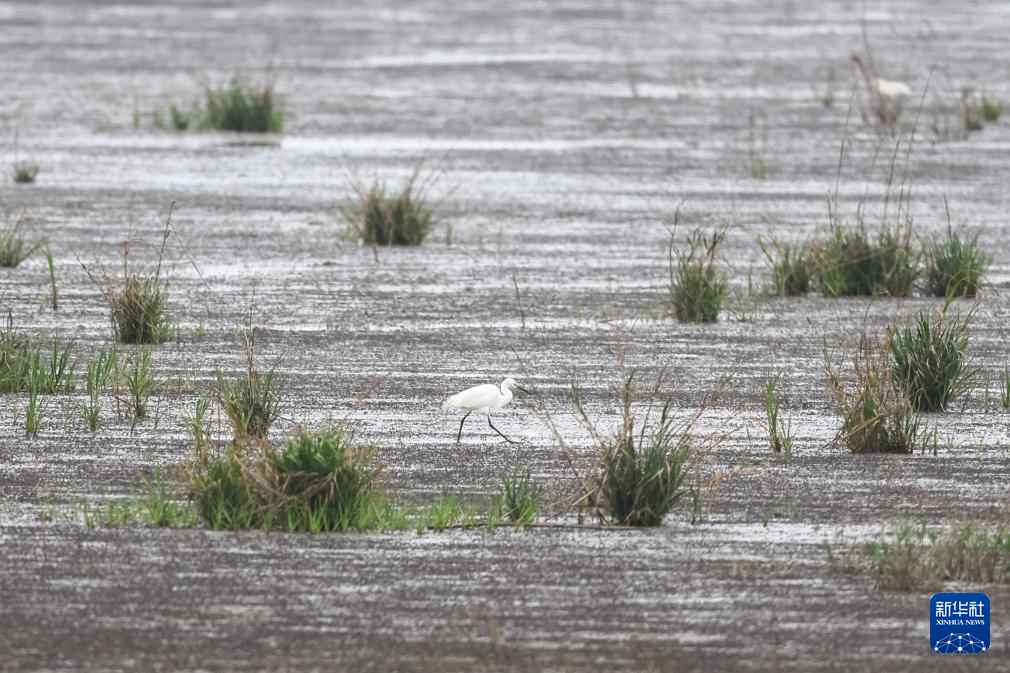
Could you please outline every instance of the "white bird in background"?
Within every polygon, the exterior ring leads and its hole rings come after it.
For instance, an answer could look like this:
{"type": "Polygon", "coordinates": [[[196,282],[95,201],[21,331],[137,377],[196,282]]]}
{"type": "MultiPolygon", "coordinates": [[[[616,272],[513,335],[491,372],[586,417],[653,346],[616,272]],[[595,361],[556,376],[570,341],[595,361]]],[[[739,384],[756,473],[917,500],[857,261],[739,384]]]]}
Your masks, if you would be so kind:
{"type": "Polygon", "coordinates": [[[498,387],[492,384],[484,384],[472,387],[449,397],[442,405],[443,411],[453,408],[467,410],[461,421],[457,438],[457,444],[461,439],[463,425],[468,416],[475,410],[484,413],[487,417],[489,427],[510,443],[516,443],[501,432],[491,423],[490,415],[491,411],[505,407],[513,398],[513,390],[517,389],[529,395],[529,391],[518,385],[514,379],[506,377],[498,387]]]}
{"type": "Polygon", "coordinates": [[[908,98],[911,94],[911,90],[908,84],[904,82],[877,78],[872,78],[872,85],[879,95],[885,98],[898,101],[908,98]]]}

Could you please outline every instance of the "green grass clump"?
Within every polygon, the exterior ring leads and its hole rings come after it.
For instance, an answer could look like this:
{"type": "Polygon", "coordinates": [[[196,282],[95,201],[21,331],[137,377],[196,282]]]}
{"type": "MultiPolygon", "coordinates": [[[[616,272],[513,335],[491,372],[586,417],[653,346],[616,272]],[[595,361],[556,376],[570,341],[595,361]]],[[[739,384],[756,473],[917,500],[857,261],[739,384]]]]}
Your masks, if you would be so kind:
{"type": "Polygon", "coordinates": [[[936,588],[946,581],[956,582],[996,584],[1010,584],[1010,532],[1004,524],[994,527],[970,524],[937,532],[923,525],[916,527],[901,526],[895,533],[893,541],[872,542],[865,545],[863,553],[875,578],[877,589],[889,591],[912,591],[936,588]]]}
{"type": "Polygon", "coordinates": [[[48,242],[43,236],[33,243],[27,243],[21,234],[20,229],[25,219],[30,217],[27,211],[22,211],[17,217],[12,220],[0,235],[0,267],[15,268],[48,242]]]}
{"type": "Polygon", "coordinates": [[[26,346],[15,357],[20,358],[20,362],[16,361],[12,368],[3,370],[3,386],[10,386],[13,391],[23,389],[27,391],[27,403],[25,411],[25,435],[28,439],[37,437],[47,413],[47,404],[42,395],[50,395],[60,392],[72,392],[75,386],[74,375],[74,366],[71,360],[71,344],[62,346],[54,341],[47,356],[41,345],[30,349],[26,346]]]}
{"type": "Polygon", "coordinates": [[[153,273],[139,273],[132,270],[129,257],[132,242],[124,241],[122,250],[123,272],[121,280],[101,267],[96,271],[82,264],[87,275],[100,289],[109,307],[111,324],[117,341],[126,344],[158,344],[171,339],[173,328],[173,319],[168,310],[168,299],[167,282],[160,276],[167,242],[172,232],[171,218],[175,203],[170,205],[160,247],[156,268],[153,273]]]}
{"type": "Polygon", "coordinates": [[[999,99],[982,94],[972,87],[964,87],[961,93],[961,115],[965,133],[981,130],[986,122],[997,122],[1002,113],[1003,105],[999,99]]]}
{"type": "Polygon", "coordinates": [[[838,434],[838,440],[853,453],[912,453],[916,447],[924,448],[926,442],[925,431],[921,429],[908,399],[896,387],[893,378],[890,345],[875,343],[864,337],[857,354],[853,359],[853,380],[847,381],[834,367],[829,356],[825,353],[825,367],[834,396],[838,412],[842,418],[842,426],[838,434]]]}
{"type": "MultiPolygon", "coordinates": [[[[75,377],[75,364],[72,358],[72,343],[61,344],[55,340],[46,351],[38,345],[30,355],[30,370],[33,372],[37,371],[42,391],[48,394],[55,394],[59,392],[73,392],[76,386],[75,377]]],[[[29,375],[34,379],[34,373],[29,375]]]]}
{"type": "Polygon", "coordinates": [[[466,528],[478,525],[478,512],[474,506],[465,502],[458,494],[450,493],[444,495],[422,511],[417,523],[417,529],[419,533],[425,529],[441,531],[451,527],[459,527],[466,528]]]}
{"type": "Polygon", "coordinates": [[[155,109],[153,113],[153,123],[156,128],[162,129],[170,127],[178,131],[183,131],[187,130],[194,119],[199,113],[199,111],[191,111],[183,109],[171,102],[166,109],[155,109]]]}
{"type": "Polygon", "coordinates": [[[160,471],[156,471],[151,479],[144,479],[145,491],[135,499],[134,505],[137,516],[142,522],[152,526],[181,528],[194,526],[197,520],[195,511],[191,505],[178,497],[177,490],[173,485],[166,480],[160,471]]]}
{"type": "Polygon", "coordinates": [[[777,238],[772,238],[770,244],[758,236],[757,242],[759,247],[771,266],[771,281],[772,291],[779,296],[797,296],[805,294],[809,291],[812,273],[810,254],[810,247],[808,243],[796,244],[781,243],[777,238]]]}
{"type": "Polygon", "coordinates": [[[209,456],[209,451],[212,442],[210,430],[207,426],[206,417],[211,405],[212,400],[210,396],[205,394],[198,398],[193,415],[187,415],[184,421],[184,426],[193,444],[194,459],[198,464],[206,466],[209,456]]]}
{"type": "Polygon", "coordinates": [[[404,531],[416,527],[408,512],[392,499],[379,490],[375,490],[365,499],[364,508],[359,514],[356,529],[363,531],[404,531]]]}
{"type": "Polygon", "coordinates": [[[221,373],[217,372],[217,389],[226,415],[233,429],[236,439],[265,439],[271,426],[280,416],[282,407],[280,386],[275,377],[275,369],[272,368],[265,373],[260,372],[255,366],[251,349],[247,354],[247,365],[244,377],[233,381],[225,380],[221,373]]]}
{"type": "Polygon", "coordinates": [[[46,405],[40,396],[45,387],[44,375],[41,369],[32,369],[27,380],[27,389],[28,397],[25,420],[25,438],[32,438],[37,437],[46,414],[46,405]]]}
{"type": "Polygon", "coordinates": [[[344,531],[357,526],[362,512],[366,507],[378,469],[369,467],[372,452],[370,448],[361,449],[352,444],[352,435],[339,425],[314,432],[299,432],[287,442],[284,450],[272,460],[277,477],[278,491],[285,496],[279,513],[279,520],[287,531],[344,531]]]}
{"type": "Polygon", "coordinates": [[[110,286],[106,295],[110,305],[111,317],[117,340],[126,344],[157,344],[171,339],[173,320],[167,309],[168,294],[164,282],[156,275],[129,274],[121,288],[110,286]]]}
{"type": "Polygon", "coordinates": [[[7,230],[0,238],[0,267],[8,268],[12,268],[16,267],[33,252],[30,249],[26,252],[24,241],[21,237],[16,237],[11,230],[7,230]]]}
{"type": "Polygon", "coordinates": [[[547,422],[573,470],[579,483],[576,505],[580,507],[580,515],[589,514],[598,517],[600,521],[623,526],[658,526],[689,491],[695,494],[693,519],[701,510],[700,492],[686,487],[685,483],[699,456],[717,447],[732,432],[695,433],[695,426],[713,400],[720,394],[721,386],[711,391],[694,413],[678,422],[672,416],[673,398],[659,395],[665,378],[661,372],[644,403],[636,403],[635,372],[625,369],[623,351],[618,350],[621,367],[619,396],[622,413],[616,433],[601,429],[590,417],[583,403],[581,390],[577,382],[573,382],[571,390],[572,403],[576,418],[596,444],[595,465],[583,474],[576,466],[580,463],[579,453],[566,443],[548,415],[547,422]]]}
{"type": "Polygon", "coordinates": [[[149,400],[156,388],[156,384],[151,363],[151,351],[145,348],[134,353],[124,373],[125,384],[129,395],[129,407],[134,424],[147,417],[149,400]]]}
{"type": "Polygon", "coordinates": [[[986,122],[997,122],[1002,113],[1003,109],[1003,105],[1002,101],[996,98],[982,95],[980,103],[981,111],[983,117],[986,122]]]}
{"type": "Polygon", "coordinates": [[[635,437],[630,426],[618,436],[602,455],[602,469],[609,516],[614,524],[630,526],[658,526],[683,495],[684,468],[692,447],[685,436],[675,437],[665,408],[660,427],[648,437],[635,437]]]}
{"type": "Polygon", "coordinates": [[[969,388],[973,374],[967,366],[965,354],[968,342],[970,318],[963,318],[959,315],[950,316],[945,311],[934,317],[927,314],[921,314],[901,330],[892,329],[889,337],[894,381],[911,404],[912,411],[943,412],[955,398],[969,388]]]}
{"type": "Polygon", "coordinates": [[[30,364],[30,343],[27,337],[21,335],[14,323],[13,315],[9,310],[2,328],[0,326],[0,392],[17,392],[23,390],[27,381],[30,364]]]}
{"type": "Polygon", "coordinates": [[[978,244],[977,235],[970,238],[962,238],[949,227],[946,236],[941,240],[931,240],[926,247],[926,271],[925,286],[926,292],[932,296],[951,299],[976,296],[992,258],[978,244]]]}
{"type": "Polygon", "coordinates": [[[87,427],[92,432],[96,432],[99,425],[101,414],[101,397],[114,377],[119,376],[118,352],[114,347],[101,349],[94,360],[89,361],[86,368],[85,389],[87,397],[81,405],[87,427]]]}
{"type": "Polygon", "coordinates": [[[169,105],[169,118],[172,126],[175,130],[182,131],[186,130],[190,125],[194,116],[194,113],[182,109],[173,104],[169,105]]]}
{"type": "Polygon", "coordinates": [[[376,183],[366,191],[359,186],[355,185],[359,200],[357,206],[344,214],[353,229],[367,244],[381,246],[414,246],[421,245],[434,226],[433,212],[427,205],[425,189],[417,185],[418,172],[415,172],[398,194],[388,194],[383,185],[376,183]]]}
{"type": "Polygon", "coordinates": [[[0,330],[0,393],[22,392],[34,388],[37,394],[52,394],[73,392],[75,385],[74,373],[75,367],[72,357],[72,344],[54,341],[46,348],[39,344],[33,344],[30,338],[21,335],[15,326],[12,313],[8,311],[6,318],[0,330]]]}
{"type": "MultiPolygon", "coordinates": [[[[90,528],[99,526],[112,527],[120,527],[132,523],[136,518],[136,512],[130,501],[117,500],[109,502],[93,504],[87,501],[79,501],[71,503],[71,514],[84,525],[90,528]]],[[[47,521],[55,519],[55,511],[44,514],[47,521]]]]}
{"type": "Polygon", "coordinates": [[[209,526],[216,529],[261,528],[265,530],[279,529],[291,532],[327,532],[360,529],[365,521],[374,520],[372,505],[375,496],[374,481],[380,468],[369,467],[372,449],[354,446],[350,432],[339,426],[312,431],[301,430],[288,440],[281,452],[234,444],[223,457],[212,459],[206,468],[192,473],[191,495],[201,519],[209,526]]]}
{"type": "Polygon", "coordinates": [[[829,297],[889,295],[895,297],[904,297],[909,295],[919,275],[919,255],[911,246],[909,229],[883,227],[874,239],[864,227],[848,229],[839,224],[833,224],[826,240],[816,243],[813,251],[818,285],[823,295],[829,297]]]}
{"type": "MultiPolygon", "coordinates": [[[[151,526],[181,528],[194,526],[197,522],[195,510],[190,504],[180,499],[176,487],[166,480],[160,471],[156,471],[151,479],[144,479],[144,490],[131,500],[115,500],[102,504],[92,504],[86,501],[74,503],[71,511],[86,526],[122,527],[138,521],[151,526]]],[[[46,518],[52,519],[52,514],[46,518]]]]}
{"type": "Polygon", "coordinates": [[[264,525],[264,514],[251,472],[247,475],[244,462],[237,450],[231,450],[224,456],[211,460],[203,471],[191,473],[190,496],[202,521],[212,529],[246,529],[264,525]]]}
{"type": "Polygon", "coordinates": [[[62,392],[73,392],[75,387],[74,372],[75,365],[72,360],[72,344],[53,342],[48,350],[39,345],[31,345],[28,340],[21,341],[7,340],[5,329],[0,339],[0,392],[18,392],[35,386],[40,393],[51,394],[62,392]]]}
{"type": "Polygon", "coordinates": [[[258,86],[245,82],[236,77],[226,85],[215,87],[208,85],[204,87],[204,106],[202,112],[202,125],[207,128],[218,130],[257,133],[279,133],[283,130],[284,116],[283,108],[275,96],[274,85],[270,82],[258,86]]]}
{"type": "Polygon", "coordinates": [[[55,262],[53,253],[47,244],[44,253],[47,263],[47,267],[50,278],[51,296],[50,298],[53,311],[58,311],[59,307],[59,300],[55,262]]]}
{"type": "Polygon", "coordinates": [[[542,493],[542,489],[537,483],[533,482],[529,471],[516,471],[501,474],[500,511],[500,518],[507,520],[518,527],[527,527],[534,523],[538,514],[542,493]]]}
{"type": "Polygon", "coordinates": [[[767,378],[763,391],[766,431],[768,432],[770,445],[773,453],[791,455],[794,442],[790,424],[781,417],[780,404],[776,396],[776,388],[781,375],[777,374],[767,378]]]}
{"type": "Polygon", "coordinates": [[[26,161],[17,161],[12,164],[12,171],[11,175],[14,182],[21,184],[27,184],[34,183],[40,169],[38,165],[34,163],[26,161]]]}
{"type": "Polygon", "coordinates": [[[1010,368],[1005,367],[1003,372],[999,373],[997,378],[999,383],[1000,405],[1005,410],[1010,410],[1010,368]]]}
{"type": "MultiPolygon", "coordinates": [[[[616,434],[609,438],[601,435],[593,429],[592,434],[599,439],[599,466],[589,500],[595,501],[611,523],[626,526],[657,526],[686,493],[683,486],[689,461],[694,451],[689,424],[676,424],[671,416],[672,398],[663,404],[658,423],[646,429],[648,418],[636,432],[636,417],[632,407],[635,396],[633,382],[634,374],[623,376],[621,385],[622,423],[616,434]]],[[[581,407],[579,390],[573,388],[573,399],[577,411],[583,419],[587,417],[581,407]]]]}
{"type": "MultiPolygon", "coordinates": [[[[688,238],[688,251],[675,250],[672,234],[669,254],[670,276],[670,302],[675,319],[682,322],[715,322],[728,289],[726,274],[717,268],[717,255],[719,247],[726,237],[726,230],[718,229],[707,235],[696,229],[688,238]]],[[[675,213],[674,219],[675,225],[679,217],[675,213]]]]}

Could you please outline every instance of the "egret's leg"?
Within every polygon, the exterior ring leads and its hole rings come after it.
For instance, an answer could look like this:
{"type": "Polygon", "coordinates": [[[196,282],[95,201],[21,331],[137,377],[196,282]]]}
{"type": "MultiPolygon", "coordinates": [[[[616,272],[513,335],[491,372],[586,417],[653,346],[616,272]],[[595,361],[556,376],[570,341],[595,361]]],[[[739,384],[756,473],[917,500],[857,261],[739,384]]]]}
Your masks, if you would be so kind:
{"type": "Polygon", "coordinates": [[[457,437],[457,443],[461,442],[461,437],[464,423],[467,418],[472,412],[472,410],[466,413],[461,420],[459,430],[457,437]]]}
{"type": "Polygon", "coordinates": [[[510,439],[494,426],[491,422],[490,414],[487,418],[489,426],[493,430],[504,439],[511,444],[515,444],[518,443],[510,439]]]}

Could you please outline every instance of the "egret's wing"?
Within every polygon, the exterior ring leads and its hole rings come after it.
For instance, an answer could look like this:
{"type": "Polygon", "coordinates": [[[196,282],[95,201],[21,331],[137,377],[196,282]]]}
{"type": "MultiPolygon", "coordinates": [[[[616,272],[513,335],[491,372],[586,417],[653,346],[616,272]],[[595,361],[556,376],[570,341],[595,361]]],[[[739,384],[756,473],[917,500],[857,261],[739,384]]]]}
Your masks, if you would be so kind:
{"type": "Polygon", "coordinates": [[[483,384],[465,390],[450,397],[443,404],[443,409],[455,408],[473,410],[484,409],[490,407],[495,404],[500,396],[500,391],[495,385],[489,384],[483,384]]]}

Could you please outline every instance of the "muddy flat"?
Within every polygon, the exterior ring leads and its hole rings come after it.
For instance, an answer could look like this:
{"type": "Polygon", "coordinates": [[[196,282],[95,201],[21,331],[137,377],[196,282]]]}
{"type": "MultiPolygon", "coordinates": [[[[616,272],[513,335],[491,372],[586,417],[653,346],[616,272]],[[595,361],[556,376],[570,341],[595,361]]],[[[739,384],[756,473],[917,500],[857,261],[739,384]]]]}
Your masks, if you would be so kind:
{"type": "MultiPolygon", "coordinates": [[[[79,368],[113,338],[107,303],[86,269],[120,272],[124,240],[134,265],[155,266],[170,204],[175,204],[163,261],[177,336],[152,353],[160,387],[152,417],[132,427],[109,398],[97,433],[86,430],[79,406],[83,392],[50,396],[40,436],[24,438],[25,393],[0,395],[0,671],[894,671],[1001,670],[1010,633],[1010,590],[1000,586],[952,586],[948,590],[985,591],[992,601],[992,651],[975,658],[940,657],[929,649],[929,591],[880,592],[869,574],[839,572],[826,553],[887,535],[899,524],[1000,521],[1008,502],[1008,414],[985,391],[1008,361],[1010,240],[1006,229],[1009,131],[1004,121],[960,134],[957,102],[964,85],[1010,100],[1010,12],[999,2],[956,4],[917,0],[890,3],[697,2],[691,3],[208,3],[0,2],[2,160],[29,159],[42,167],[35,184],[0,183],[0,206],[8,217],[28,208],[51,243],[61,305],[52,311],[49,270],[41,253],[0,274],[3,303],[23,330],[73,341],[79,368]],[[543,528],[321,535],[87,526],[74,513],[81,504],[133,497],[146,474],[178,465],[193,455],[183,422],[219,371],[234,376],[246,366],[242,328],[251,326],[258,362],[277,365],[285,409],[271,436],[280,441],[295,425],[345,419],[384,465],[380,485],[412,503],[453,492],[486,503],[504,470],[524,465],[546,489],[543,528]],[[848,220],[880,221],[892,165],[909,186],[918,236],[946,230],[945,196],[954,228],[977,233],[994,258],[974,316],[969,353],[980,374],[954,410],[925,418],[939,438],[935,451],[897,456],[855,456],[833,441],[840,423],[824,373],[824,350],[846,362],[863,332],[878,336],[893,322],[943,306],[937,299],[777,298],[762,293],[768,268],[754,240],[758,234],[797,242],[825,230],[832,193],[848,220]],[[618,530],[572,516],[572,473],[542,415],[548,413],[580,458],[591,463],[594,446],[573,415],[568,386],[577,377],[592,417],[605,429],[618,424],[618,352],[649,382],[663,371],[678,414],[690,416],[717,385],[725,390],[703,415],[698,429],[733,432],[696,465],[701,504],[693,511],[687,498],[655,529],[618,530]],[[202,81],[224,82],[235,73],[273,78],[287,111],[282,136],[153,129],[151,109],[198,98],[202,81]],[[351,182],[402,184],[422,161],[438,220],[424,246],[373,250],[350,237],[340,211],[354,195],[351,182]],[[670,228],[679,205],[678,242],[694,227],[726,225],[730,294],[716,324],[678,324],[668,311],[670,228]],[[864,30],[881,72],[925,94],[911,151],[864,121],[851,54],[864,48],[864,30]],[[516,444],[506,443],[474,415],[457,445],[458,416],[440,410],[448,394],[508,376],[536,390],[531,401],[511,405],[495,422],[516,444]],[[760,426],[763,383],[776,372],[796,443],[790,459],[773,456],[760,426]],[[760,157],[767,175],[755,178],[752,158],[760,157]]],[[[213,431],[224,439],[227,423],[215,408],[213,431]]]]}

